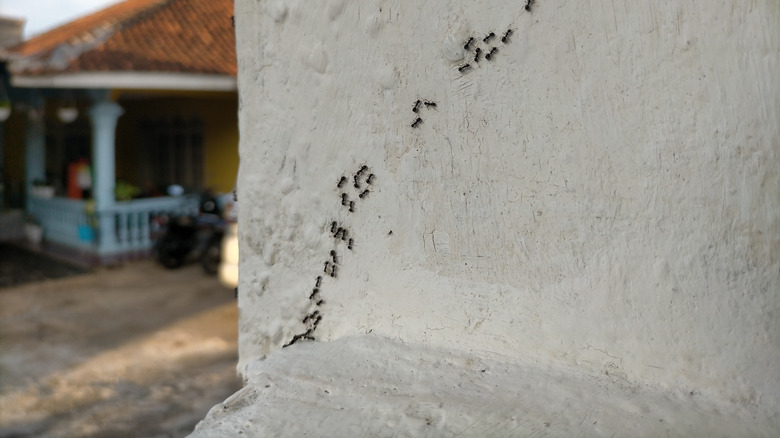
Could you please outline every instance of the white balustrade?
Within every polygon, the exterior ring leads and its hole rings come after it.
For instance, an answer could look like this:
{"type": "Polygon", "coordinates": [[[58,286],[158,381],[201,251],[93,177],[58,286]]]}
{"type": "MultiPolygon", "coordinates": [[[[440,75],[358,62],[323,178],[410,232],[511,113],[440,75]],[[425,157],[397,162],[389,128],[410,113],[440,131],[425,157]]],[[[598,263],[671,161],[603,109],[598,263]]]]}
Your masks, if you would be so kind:
{"type": "Polygon", "coordinates": [[[108,208],[88,214],[86,201],[63,198],[46,199],[30,195],[30,207],[29,212],[44,227],[44,238],[49,241],[72,247],[95,250],[100,253],[117,253],[151,249],[154,244],[152,220],[160,214],[177,215],[197,214],[199,206],[199,195],[186,195],[186,196],[150,198],[118,202],[108,208]],[[100,242],[100,233],[94,228],[100,226],[100,220],[114,220],[116,232],[116,241],[110,249],[100,242]]]}
{"type": "Polygon", "coordinates": [[[148,249],[152,247],[154,243],[151,233],[152,232],[151,221],[157,216],[162,214],[179,215],[197,214],[199,206],[199,198],[196,194],[187,196],[173,197],[149,198],[130,201],[118,202],[108,210],[114,213],[116,224],[117,244],[121,251],[126,251],[148,249]]]}
{"type": "Polygon", "coordinates": [[[89,227],[89,220],[85,207],[85,201],[65,198],[43,198],[32,195],[28,198],[29,206],[29,212],[44,229],[44,239],[69,246],[73,246],[81,248],[89,248],[93,246],[93,242],[82,240],[79,231],[80,227],[89,227]]]}

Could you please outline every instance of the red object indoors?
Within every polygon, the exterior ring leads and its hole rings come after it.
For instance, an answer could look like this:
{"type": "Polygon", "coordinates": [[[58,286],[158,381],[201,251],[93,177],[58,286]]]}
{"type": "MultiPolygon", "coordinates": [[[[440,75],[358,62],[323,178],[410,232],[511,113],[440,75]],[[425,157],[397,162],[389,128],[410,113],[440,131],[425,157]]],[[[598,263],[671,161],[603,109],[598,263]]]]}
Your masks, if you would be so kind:
{"type": "Polygon", "coordinates": [[[85,178],[84,174],[89,174],[89,163],[85,158],[72,163],[68,167],[68,178],[67,189],[68,197],[72,199],[82,199],[84,190],[90,188],[91,183],[85,187],[85,178]]]}

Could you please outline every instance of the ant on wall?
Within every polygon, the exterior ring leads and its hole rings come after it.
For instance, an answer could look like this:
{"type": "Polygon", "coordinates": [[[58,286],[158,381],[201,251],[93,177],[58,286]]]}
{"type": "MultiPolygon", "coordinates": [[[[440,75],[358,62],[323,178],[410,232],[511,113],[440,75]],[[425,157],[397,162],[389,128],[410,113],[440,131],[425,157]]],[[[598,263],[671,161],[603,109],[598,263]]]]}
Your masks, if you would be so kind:
{"type": "Polygon", "coordinates": [[[513,33],[512,29],[508,29],[501,39],[502,43],[506,44],[509,40],[510,35],[513,33]]]}

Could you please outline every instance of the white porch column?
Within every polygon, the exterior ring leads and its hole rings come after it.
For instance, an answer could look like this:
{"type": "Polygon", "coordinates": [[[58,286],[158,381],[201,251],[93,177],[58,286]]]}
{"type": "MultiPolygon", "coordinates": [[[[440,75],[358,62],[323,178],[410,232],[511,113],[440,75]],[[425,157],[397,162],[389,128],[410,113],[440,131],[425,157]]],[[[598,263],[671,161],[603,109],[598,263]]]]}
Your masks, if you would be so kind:
{"type": "Polygon", "coordinates": [[[114,102],[104,100],[95,103],[89,111],[92,122],[92,155],[94,179],[92,188],[96,206],[96,213],[99,218],[99,239],[98,252],[103,253],[114,252],[117,248],[114,217],[110,209],[115,203],[114,189],[115,185],[115,130],[118,119],[123,112],[122,107],[114,102]]]}
{"type": "Polygon", "coordinates": [[[25,198],[26,210],[29,211],[31,201],[33,182],[37,180],[45,180],[45,125],[42,110],[34,109],[29,114],[26,125],[25,140],[25,198]]]}

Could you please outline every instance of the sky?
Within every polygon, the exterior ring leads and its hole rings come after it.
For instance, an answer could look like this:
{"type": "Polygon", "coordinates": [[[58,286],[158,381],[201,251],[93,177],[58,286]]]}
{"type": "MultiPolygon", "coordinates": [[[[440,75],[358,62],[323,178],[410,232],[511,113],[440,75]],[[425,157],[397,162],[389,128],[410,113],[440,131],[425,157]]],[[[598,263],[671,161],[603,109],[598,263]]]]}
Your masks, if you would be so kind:
{"type": "Polygon", "coordinates": [[[0,15],[16,18],[23,18],[27,19],[24,31],[24,38],[38,34],[79,17],[104,8],[112,4],[118,3],[122,0],[0,0],[0,15]]]}

